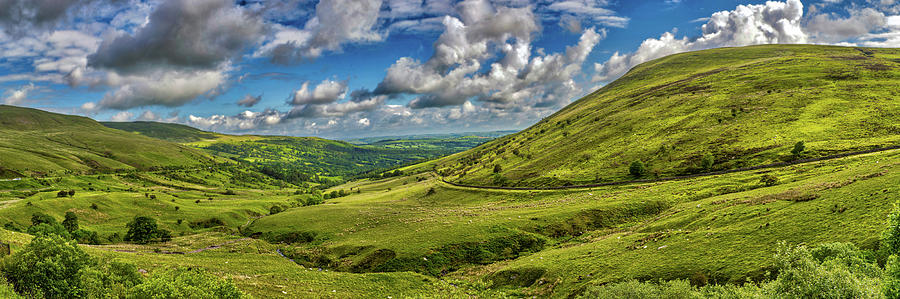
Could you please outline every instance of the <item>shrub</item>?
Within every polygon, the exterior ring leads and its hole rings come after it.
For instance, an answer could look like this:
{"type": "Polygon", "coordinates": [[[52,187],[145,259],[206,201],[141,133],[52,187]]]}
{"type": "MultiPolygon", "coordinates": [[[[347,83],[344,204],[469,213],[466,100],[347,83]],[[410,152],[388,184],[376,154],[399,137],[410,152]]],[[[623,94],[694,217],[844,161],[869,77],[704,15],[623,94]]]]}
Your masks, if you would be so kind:
{"type": "Polygon", "coordinates": [[[31,220],[32,225],[36,225],[44,223],[49,224],[55,224],[57,223],[56,219],[51,216],[41,212],[37,212],[32,215],[31,220]]]}
{"type": "Polygon", "coordinates": [[[249,298],[230,282],[208,273],[200,269],[193,269],[177,268],[152,275],[148,280],[141,284],[136,286],[130,290],[130,298],[220,298],[224,299],[239,298],[249,298]]]}
{"type": "Polygon", "coordinates": [[[28,245],[5,261],[3,268],[4,273],[19,293],[43,294],[44,297],[53,298],[79,298],[86,297],[84,290],[80,288],[79,273],[84,269],[97,263],[75,244],[59,236],[47,235],[38,235],[28,245]]]}
{"type": "Polygon", "coordinates": [[[633,177],[638,178],[639,178],[646,174],[647,171],[645,166],[643,162],[639,160],[635,160],[630,164],[629,168],[629,172],[633,177]]]}
{"type": "Polygon", "coordinates": [[[65,213],[65,218],[62,223],[63,227],[70,233],[75,231],[79,229],[78,219],[77,215],[73,212],[70,211],[65,213]]]}
{"type": "Polygon", "coordinates": [[[275,205],[271,207],[269,211],[270,215],[274,215],[279,213],[283,211],[284,210],[281,206],[275,205]]]}
{"type": "Polygon", "coordinates": [[[215,227],[220,226],[224,226],[226,225],[224,221],[218,218],[213,217],[208,219],[196,221],[190,223],[190,227],[194,229],[201,229],[215,227]]]}
{"type": "Polygon", "coordinates": [[[66,197],[68,196],[68,192],[64,190],[62,190],[57,193],[58,198],[59,197],[66,197]]]}
{"type": "Polygon", "coordinates": [[[714,164],[714,157],[711,155],[708,155],[704,156],[701,162],[701,164],[702,168],[706,170],[710,170],[714,164]]]}
{"type": "Polygon", "coordinates": [[[762,183],[766,186],[773,186],[777,184],[778,182],[778,178],[773,175],[769,174],[764,174],[760,179],[760,183],[762,183]]]}
{"type": "Polygon", "coordinates": [[[99,208],[96,203],[92,203],[90,207],[90,208],[94,210],[98,210],[99,208]]]}
{"type": "Polygon", "coordinates": [[[143,216],[137,216],[125,226],[128,230],[124,238],[124,241],[132,242],[140,244],[146,244],[152,241],[157,240],[165,242],[171,239],[171,235],[168,230],[159,229],[155,219],[143,216]]]}
{"type": "Polygon", "coordinates": [[[70,190],[66,193],[68,193],[68,197],[69,195],[70,197],[75,195],[75,190],[70,190]]]}
{"type": "Polygon", "coordinates": [[[436,193],[436,191],[433,187],[429,188],[425,195],[428,196],[432,195],[436,193]]]}
{"type": "Polygon", "coordinates": [[[498,164],[496,164],[493,169],[493,173],[498,173],[502,172],[502,166],[498,164]]]}
{"type": "Polygon", "coordinates": [[[798,141],[794,146],[791,152],[794,155],[792,156],[799,157],[805,150],[805,145],[803,141],[798,141]]]}

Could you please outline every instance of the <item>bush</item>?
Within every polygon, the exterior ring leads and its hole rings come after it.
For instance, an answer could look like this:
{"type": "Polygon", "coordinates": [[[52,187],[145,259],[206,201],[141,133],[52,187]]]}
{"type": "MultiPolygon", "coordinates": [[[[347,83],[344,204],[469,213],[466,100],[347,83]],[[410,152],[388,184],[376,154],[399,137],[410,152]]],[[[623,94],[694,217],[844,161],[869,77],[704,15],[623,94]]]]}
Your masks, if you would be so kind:
{"type": "Polygon", "coordinates": [[[275,205],[271,207],[269,212],[271,216],[279,213],[283,211],[284,210],[281,206],[275,205]]]}
{"type": "Polygon", "coordinates": [[[765,174],[767,175],[763,175],[760,179],[760,183],[762,183],[766,186],[773,186],[777,184],[778,182],[778,178],[773,175],[769,174],[765,174]]]}
{"type": "Polygon", "coordinates": [[[49,224],[55,224],[57,223],[56,219],[51,216],[41,212],[37,212],[32,215],[31,220],[32,225],[36,225],[44,223],[49,224]]]}
{"type": "Polygon", "coordinates": [[[79,273],[84,269],[97,263],[75,244],[59,236],[49,235],[38,235],[29,244],[6,260],[3,266],[3,272],[19,293],[41,294],[45,297],[52,298],[81,298],[87,295],[80,286],[79,273]]]}
{"type": "Polygon", "coordinates": [[[502,172],[502,168],[501,165],[497,164],[496,164],[493,169],[493,173],[498,173],[502,172]]]}
{"type": "Polygon", "coordinates": [[[647,171],[645,166],[643,162],[639,160],[635,160],[630,164],[629,168],[629,172],[633,177],[638,178],[639,178],[646,174],[647,171]]]}
{"type": "Polygon", "coordinates": [[[224,221],[218,218],[213,217],[208,219],[196,221],[190,223],[190,227],[193,229],[201,229],[214,227],[221,226],[225,226],[226,224],[224,221]]]}
{"type": "Polygon", "coordinates": [[[701,162],[701,164],[702,168],[706,170],[710,170],[714,164],[714,157],[711,155],[708,155],[704,156],[701,162]]]}
{"type": "Polygon", "coordinates": [[[75,231],[79,229],[78,219],[77,215],[73,212],[66,212],[64,221],[62,223],[63,227],[70,233],[75,231]]]}
{"type": "Polygon", "coordinates": [[[805,150],[805,145],[803,141],[798,141],[794,146],[791,152],[792,153],[794,157],[799,157],[805,150]]]}
{"type": "Polygon", "coordinates": [[[782,242],[779,247],[775,258],[779,276],[764,289],[775,298],[878,298],[881,292],[879,285],[882,270],[874,263],[874,259],[861,252],[854,246],[850,244],[823,244],[812,250],[807,249],[804,245],[791,248],[782,242]]]}
{"type": "Polygon", "coordinates": [[[64,190],[62,190],[57,193],[57,197],[66,197],[68,196],[68,192],[64,190]]]}
{"type": "Polygon", "coordinates": [[[155,219],[149,217],[137,216],[125,226],[128,230],[124,237],[124,241],[132,242],[140,244],[146,244],[152,241],[157,240],[165,242],[171,239],[171,235],[168,230],[159,229],[155,219]]]}
{"type": "Polygon", "coordinates": [[[128,298],[220,298],[224,299],[237,298],[249,298],[229,281],[225,280],[199,269],[191,269],[180,268],[153,274],[146,282],[132,288],[128,298]]]}

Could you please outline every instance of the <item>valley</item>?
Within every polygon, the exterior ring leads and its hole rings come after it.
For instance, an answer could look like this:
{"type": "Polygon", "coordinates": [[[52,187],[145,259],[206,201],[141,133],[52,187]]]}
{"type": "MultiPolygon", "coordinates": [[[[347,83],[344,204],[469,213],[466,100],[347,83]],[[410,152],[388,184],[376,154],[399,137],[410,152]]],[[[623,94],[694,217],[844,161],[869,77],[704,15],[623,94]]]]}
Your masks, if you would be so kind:
{"type": "MultiPolygon", "coordinates": [[[[845,291],[846,297],[884,298],[897,257],[890,245],[900,210],[900,109],[896,87],[900,81],[900,50],[804,45],[766,45],[681,53],[638,65],[627,74],[522,131],[370,138],[342,141],[306,137],[219,134],[181,125],[150,122],[105,122],[25,108],[0,106],[0,240],[9,246],[5,269],[35,248],[31,240],[73,240],[72,248],[100,261],[130,264],[138,274],[133,285],[113,279],[100,279],[108,294],[123,295],[134,289],[153,288],[154,279],[186,269],[201,269],[221,292],[257,298],[589,298],[623,296],[652,288],[659,299],[681,291],[685,298],[786,298],[822,295],[829,288],[845,291]],[[135,229],[142,221],[153,221],[148,236],[138,236],[135,229]]],[[[22,291],[14,278],[0,284],[0,293],[22,291]]]]}

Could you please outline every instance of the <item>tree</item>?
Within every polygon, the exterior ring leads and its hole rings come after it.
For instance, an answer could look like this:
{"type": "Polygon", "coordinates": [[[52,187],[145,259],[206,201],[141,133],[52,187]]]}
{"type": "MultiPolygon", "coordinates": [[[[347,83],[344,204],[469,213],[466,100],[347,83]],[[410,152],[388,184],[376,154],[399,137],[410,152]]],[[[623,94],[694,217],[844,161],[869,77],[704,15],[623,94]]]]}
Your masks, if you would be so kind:
{"type": "Polygon", "coordinates": [[[283,209],[281,206],[275,205],[270,208],[270,215],[278,214],[279,213],[283,211],[283,209]]]}
{"type": "Polygon", "coordinates": [[[87,296],[80,287],[79,272],[88,267],[96,264],[96,261],[91,258],[73,242],[69,242],[60,236],[46,235],[39,235],[21,250],[6,260],[3,267],[4,273],[19,293],[40,293],[49,298],[82,298],[87,296]]]}
{"type": "Polygon", "coordinates": [[[642,176],[646,173],[646,168],[642,161],[638,160],[634,160],[630,165],[629,168],[629,173],[636,178],[638,178],[642,176]]]}
{"type": "Polygon", "coordinates": [[[136,216],[134,220],[126,224],[127,232],[124,238],[125,241],[134,242],[140,244],[146,244],[154,240],[160,239],[162,241],[167,241],[171,238],[171,234],[166,230],[159,229],[155,219],[143,216],[136,216]]]}
{"type": "Polygon", "coordinates": [[[57,193],[58,198],[59,197],[66,197],[68,196],[68,192],[64,190],[62,190],[57,193]]]}
{"type": "Polygon", "coordinates": [[[701,162],[701,166],[706,170],[710,170],[714,164],[714,157],[711,155],[707,155],[705,156],[704,156],[701,162]]]}
{"type": "Polygon", "coordinates": [[[44,223],[49,224],[55,224],[57,223],[56,219],[51,216],[41,212],[37,212],[32,215],[31,219],[32,225],[36,225],[44,223]]]}
{"type": "Polygon", "coordinates": [[[63,226],[67,231],[71,233],[79,229],[78,219],[77,215],[73,212],[69,211],[71,212],[66,212],[64,221],[62,223],[63,226]]]}
{"type": "Polygon", "coordinates": [[[794,156],[795,158],[800,156],[805,150],[805,145],[803,141],[798,141],[794,146],[791,152],[794,156]]]}
{"type": "Polygon", "coordinates": [[[69,196],[74,196],[75,194],[75,190],[69,190],[68,193],[69,196]]]}
{"type": "Polygon", "coordinates": [[[881,236],[881,244],[880,248],[884,251],[886,255],[900,255],[900,201],[894,203],[893,210],[888,215],[888,225],[882,233],[881,236]]]}

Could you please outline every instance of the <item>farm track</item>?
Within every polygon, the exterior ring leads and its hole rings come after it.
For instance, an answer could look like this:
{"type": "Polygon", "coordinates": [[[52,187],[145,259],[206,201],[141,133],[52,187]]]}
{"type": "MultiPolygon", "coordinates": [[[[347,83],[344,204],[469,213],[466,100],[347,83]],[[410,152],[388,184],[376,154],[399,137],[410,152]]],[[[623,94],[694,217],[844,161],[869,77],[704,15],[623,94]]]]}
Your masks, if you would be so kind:
{"type": "Polygon", "coordinates": [[[103,250],[119,252],[136,253],[145,253],[168,254],[174,254],[181,255],[198,253],[209,250],[221,248],[221,247],[235,243],[243,241],[251,240],[251,238],[242,238],[240,239],[232,240],[222,243],[208,246],[204,248],[197,249],[185,252],[177,251],[170,251],[148,252],[141,251],[128,249],[121,249],[109,248],[104,246],[98,245],[91,245],[83,244],[81,245],[103,250]]]}
{"type": "Polygon", "coordinates": [[[780,162],[718,171],[670,177],[651,179],[644,179],[612,182],[593,184],[560,186],[548,187],[516,187],[482,186],[453,183],[442,178],[441,181],[452,186],[479,189],[506,190],[535,191],[579,189],[621,185],[640,183],[648,183],[679,180],[701,177],[712,176],[731,173],[749,171],[770,168],[782,167],[799,164],[837,159],[852,156],[895,150],[900,148],[900,144],[895,146],[883,147],[861,151],[857,151],[831,155],[815,158],[802,159],[786,162],[780,162]]]}

